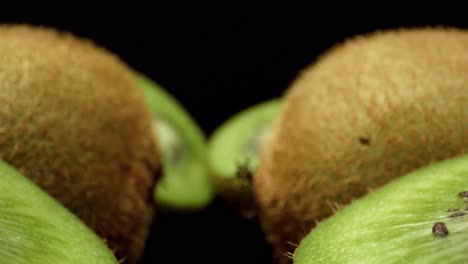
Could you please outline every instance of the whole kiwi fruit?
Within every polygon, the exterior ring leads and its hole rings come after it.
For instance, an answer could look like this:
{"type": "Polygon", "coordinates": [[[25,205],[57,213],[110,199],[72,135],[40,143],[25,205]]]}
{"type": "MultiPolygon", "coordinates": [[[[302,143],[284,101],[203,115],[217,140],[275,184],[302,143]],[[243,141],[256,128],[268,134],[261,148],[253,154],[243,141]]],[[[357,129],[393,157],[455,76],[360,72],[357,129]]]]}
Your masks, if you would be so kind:
{"type": "Polygon", "coordinates": [[[284,254],[294,251],[294,245],[320,221],[329,216],[341,206],[396,177],[403,175],[415,169],[434,162],[466,153],[468,149],[468,35],[467,30],[437,27],[388,30],[354,38],[330,50],[315,63],[300,74],[287,91],[280,116],[262,153],[258,173],[254,178],[254,190],[260,213],[260,220],[268,240],[275,246],[275,255],[283,264],[290,261],[284,254]]]}
{"type": "Polygon", "coordinates": [[[136,263],[143,249],[153,216],[152,193],[159,169],[159,154],[151,131],[151,118],[140,89],[137,85],[133,72],[116,56],[87,40],[78,38],[70,34],[46,28],[23,25],[1,25],[0,30],[0,157],[28,177],[74,213],[107,242],[118,258],[128,263],[136,263]]]}

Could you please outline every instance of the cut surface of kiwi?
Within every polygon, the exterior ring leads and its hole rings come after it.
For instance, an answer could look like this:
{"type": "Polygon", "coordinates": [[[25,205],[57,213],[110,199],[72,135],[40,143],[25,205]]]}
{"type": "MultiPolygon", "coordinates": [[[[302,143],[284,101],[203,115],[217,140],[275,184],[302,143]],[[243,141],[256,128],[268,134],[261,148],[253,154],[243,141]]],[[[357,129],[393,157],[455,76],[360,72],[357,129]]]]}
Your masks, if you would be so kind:
{"type": "Polygon", "coordinates": [[[281,100],[276,98],[253,106],[244,110],[230,118],[215,131],[209,140],[208,149],[209,164],[210,170],[214,178],[218,194],[229,202],[241,207],[247,207],[253,205],[252,196],[251,179],[255,174],[256,169],[258,165],[258,159],[265,143],[268,139],[272,124],[281,109],[281,100]]]}
{"type": "Polygon", "coordinates": [[[154,196],[157,203],[163,207],[170,209],[183,210],[197,210],[203,208],[209,204],[214,197],[214,187],[208,169],[206,154],[206,139],[202,131],[191,117],[177,101],[177,100],[157,84],[148,78],[138,72],[136,75],[138,81],[144,92],[147,103],[153,115],[153,132],[160,145],[163,165],[163,176],[161,180],[154,190],[154,196]]]}
{"type": "Polygon", "coordinates": [[[258,165],[258,158],[265,142],[268,138],[272,123],[274,119],[279,113],[281,106],[281,99],[273,99],[253,106],[233,116],[218,128],[213,134],[209,141],[209,161],[210,169],[217,178],[234,178],[238,176],[238,172],[239,166],[245,165],[250,171],[255,171],[258,165]]]}
{"type": "Polygon", "coordinates": [[[3,161],[0,161],[0,263],[9,264],[81,264],[85,263],[96,264],[118,263],[113,254],[99,237],[95,234],[83,223],[79,219],[41,189],[3,161]]]}
{"type": "Polygon", "coordinates": [[[440,162],[413,172],[382,187],[357,200],[317,226],[309,235],[304,238],[294,255],[294,262],[299,264],[316,263],[464,263],[468,258],[468,155],[440,162]]]}

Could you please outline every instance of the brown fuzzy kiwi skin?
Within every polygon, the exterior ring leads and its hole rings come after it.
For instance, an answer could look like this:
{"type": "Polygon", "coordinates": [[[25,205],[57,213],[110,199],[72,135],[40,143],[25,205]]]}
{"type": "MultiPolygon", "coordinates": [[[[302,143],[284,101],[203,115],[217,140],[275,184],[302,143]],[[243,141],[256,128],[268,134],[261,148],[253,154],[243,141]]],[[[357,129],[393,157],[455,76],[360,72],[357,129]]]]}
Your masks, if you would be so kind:
{"type": "Polygon", "coordinates": [[[387,182],[394,177],[403,175],[415,169],[446,158],[462,155],[468,152],[468,31],[448,28],[418,28],[380,32],[352,39],[334,48],[303,72],[286,93],[284,107],[270,141],[262,155],[258,173],[254,180],[254,190],[260,213],[260,220],[268,240],[275,246],[275,254],[281,264],[291,262],[284,254],[295,250],[287,244],[298,244],[302,237],[321,220],[331,215],[336,208],[387,182]]]}
{"type": "Polygon", "coordinates": [[[126,263],[136,263],[141,255],[154,213],[151,195],[159,167],[159,154],[151,133],[151,119],[140,90],[136,85],[132,72],[120,59],[89,41],[77,38],[69,34],[45,28],[22,25],[1,25],[0,30],[0,157],[31,179],[77,215],[103,238],[120,259],[125,258],[126,263]]]}

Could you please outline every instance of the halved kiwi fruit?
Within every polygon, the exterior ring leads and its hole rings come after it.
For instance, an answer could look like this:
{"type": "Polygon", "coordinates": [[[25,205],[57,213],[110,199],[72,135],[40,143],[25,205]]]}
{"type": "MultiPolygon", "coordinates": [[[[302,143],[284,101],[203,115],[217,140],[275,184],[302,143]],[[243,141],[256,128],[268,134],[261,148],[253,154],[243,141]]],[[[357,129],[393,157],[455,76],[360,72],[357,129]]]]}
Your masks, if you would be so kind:
{"type": "Polygon", "coordinates": [[[0,160],[0,262],[4,264],[27,264],[31,263],[42,264],[97,264],[118,263],[113,254],[99,237],[74,215],[37,186],[4,162],[0,160]]]}
{"type": "Polygon", "coordinates": [[[159,173],[159,155],[152,131],[150,114],[145,104],[144,97],[135,80],[132,70],[114,55],[87,40],[80,39],[70,34],[45,28],[20,25],[2,25],[0,29],[0,157],[33,181],[73,212],[106,241],[119,259],[125,259],[126,263],[138,263],[153,218],[154,210],[151,194],[159,173]]]}
{"type": "Polygon", "coordinates": [[[163,170],[163,176],[161,180],[154,190],[154,197],[157,203],[163,207],[168,209],[187,210],[197,210],[203,208],[209,204],[214,197],[214,189],[211,176],[208,171],[208,167],[206,154],[207,150],[206,139],[203,133],[196,123],[191,117],[177,101],[177,100],[156,83],[141,74],[137,74],[138,81],[144,92],[146,101],[153,115],[152,119],[154,137],[160,142],[163,170]]]}
{"type": "Polygon", "coordinates": [[[229,203],[241,210],[247,216],[253,213],[252,186],[251,176],[254,176],[258,165],[258,159],[265,143],[268,139],[274,120],[279,114],[281,107],[281,100],[277,98],[256,105],[242,111],[235,115],[225,122],[214,132],[209,141],[208,153],[210,170],[214,178],[218,194],[225,199],[229,203]]]}
{"type": "Polygon", "coordinates": [[[292,249],[288,244],[296,243],[318,222],[329,216],[339,207],[394,178],[431,163],[468,153],[467,131],[468,123],[468,34],[466,30],[440,28],[418,28],[386,31],[354,38],[328,52],[312,66],[302,72],[298,79],[293,82],[284,99],[283,106],[268,142],[261,156],[258,172],[254,178],[254,191],[262,225],[269,241],[275,246],[276,255],[281,262],[289,262],[284,254],[292,249]]]}
{"type": "Polygon", "coordinates": [[[413,172],[403,177],[393,181],[357,200],[317,226],[311,233],[304,238],[294,254],[294,263],[302,264],[311,263],[445,263],[464,263],[468,258],[468,155],[441,162],[413,172]]]}

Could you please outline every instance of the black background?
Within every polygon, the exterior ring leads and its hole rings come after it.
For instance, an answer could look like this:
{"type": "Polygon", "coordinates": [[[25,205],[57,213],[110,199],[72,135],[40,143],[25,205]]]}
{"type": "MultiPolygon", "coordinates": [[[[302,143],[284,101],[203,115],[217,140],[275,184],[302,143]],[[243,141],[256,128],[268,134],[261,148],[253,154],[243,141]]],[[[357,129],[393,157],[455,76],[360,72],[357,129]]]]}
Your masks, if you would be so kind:
{"type": "MultiPolygon", "coordinates": [[[[424,2],[410,7],[407,3],[376,3],[365,4],[330,2],[311,2],[308,6],[266,4],[261,6],[245,5],[209,5],[203,6],[178,3],[174,6],[146,5],[130,2],[118,6],[114,3],[102,6],[67,3],[50,6],[25,4],[19,9],[2,8],[0,12],[0,22],[23,22],[51,26],[89,38],[117,54],[130,65],[160,83],[182,103],[208,135],[220,124],[233,114],[251,105],[282,94],[301,68],[309,64],[324,50],[348,37],[380,29],[415,26],[438,25],[468,28],[468,15],[465,7],[447,2],[424,2]]],[[[142,263],[271,263],[271,251],[255,221],[244,220],[217,201],[207,209],[197,213],[159,215],[154,225],[142,263]]]]}

